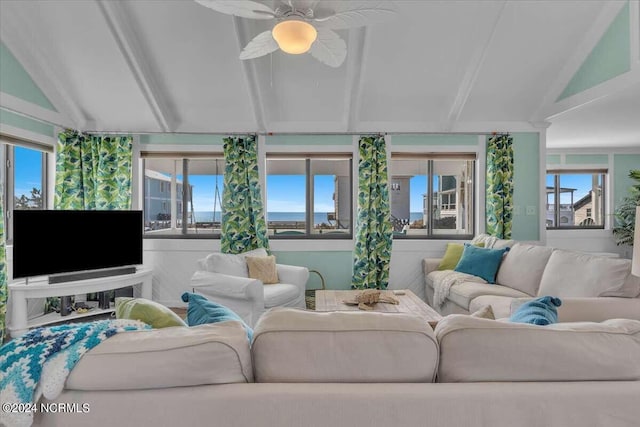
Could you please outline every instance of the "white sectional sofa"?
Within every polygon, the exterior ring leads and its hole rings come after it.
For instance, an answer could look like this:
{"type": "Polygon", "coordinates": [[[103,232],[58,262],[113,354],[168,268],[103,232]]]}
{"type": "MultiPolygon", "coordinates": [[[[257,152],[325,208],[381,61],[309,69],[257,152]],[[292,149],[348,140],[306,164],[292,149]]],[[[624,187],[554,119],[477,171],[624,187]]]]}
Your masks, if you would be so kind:
{"type": "Polygon", "coordinates": [[[561,298],[563,304],[558,310],[559,322],[586,321],[599,321],[615,318],[640,319],[640,277],[631,275],[631,260],[614,258],[527,244],[515,243],[504,256],[497,273],[496,284],[465,282],[453,284],[443,305],[434,303],[434,280],[441,259],[427,258],[423,261],[427,302],[443,315],[452,314],[470,314],[485,305],[491,305],[497,318],[507,317],[523,302],[535,297],[549,295],[561,298]]]}
{"type": "Polygon", "coordinates": [[[120,333],[89,351],[72,371],[56,403],[88,405],[89,412],[36,413],[35,426],[222,426],[258,426],[451,427],[455,426],[528,427],[633,427],[640,421],[640,321],[618,319],[599,323],[565,323],[542,327],[454,315],[444,318],[434,330],[416,317],[400,313],[338,312],[321,313],[289,308],[270,309],[257,323],[251,348],[239,322],[120,333]]]}

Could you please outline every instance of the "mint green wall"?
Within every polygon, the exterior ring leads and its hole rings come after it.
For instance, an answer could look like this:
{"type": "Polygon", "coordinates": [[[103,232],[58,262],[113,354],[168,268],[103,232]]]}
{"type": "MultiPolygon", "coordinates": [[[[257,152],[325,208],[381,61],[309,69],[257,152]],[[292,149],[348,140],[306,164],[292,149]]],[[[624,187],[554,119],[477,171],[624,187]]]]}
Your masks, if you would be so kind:
{"type": "Polygon", "coordinates": [[[266,135],[266,145],[352,145],[353,139],[351,135],[266,135]]]}
{"type": "Polygon", "coordinates": [[[604,154],[595,155],[587,154],[566,154],[565,157],[565,164],[568,165],[608,165],[608,155],[604,154]]]}
{"type": "Polygon", "coordinates": [[[425,135],[393,135],[391,140],[393,146],[398,145],[421,146],[427,145],[430,146],[434,145],[451,146],[460,146],[458,145],[473,146],[478,145],[478,135],[446,134],[441,134],[437,135],[433,134],[427,134],[425,135]]]}
{"type": "MultiPolygon", "coordinates": [[[[286,251],[274,251],[273,253],[276,257],[277,263],[304,266],[312,270],[316,270],[320,272],[324,278],[327,289],[350,289],[353,262],[351,251],[306,251],[302,252],[286,251]]],[[[311,273],[307,284],[307,288],[312,289],[317,289],[321,288],[321,284],[320,280],[316,274],[311,273]]]]}
{"type": "Polygon", "coordinates": [[[556,154],[552,155],[547,155],[546,158],[546,164],[549,165],[557,165],[561,164],[561,156],[556,154]]]}
{"type": "Polygon", "coordinates": [[[223,145],[223,139],[227,135],[222,135],[212,134],[208,135],[200,134],[149,134],[145,135],[140,135],[140,144],[173,144],[180,145],[178,144],[191,145],[223,145]]]}
{"type": "Polygon", "coordinates": [[[540,234],[540,171],[539,164],[540,158],[539,133],[516,133],[512,134],[514,142],[514,206],[520,206],[520,215],[513,215],[512,238],[516,240],[540,240],[540,234]],[[533,206],[535,210],[535,215],[526,215],[527,206],[533,206]]]}
{"type": "Polygon", "coordinates": [[[630,7],[628,2],[622,9],[573,77],[557,100],[558,101],[588,89],[630,70],[630,7]]]}
{"type": "Polygon", "coordinates": [[[46,97],[6,46],[0,42],[0,91],[11,95],[31,103],[52,111],[56,111],[54,107],[46,97]]]}
{"type": "Polygon", "coordinates": [[[54,126],[23,116],[11,112],[0,108],[0,123],[37,133],[45,136],[54,137],[54,126]]]}
{"type": "Polygon", "coordinates": [[[614,203],[616,207],[621,199],[628,195],[628,189],[635,182],[628,177],[628,175],[630,170],[636,170],[640,169],[640,154],[614,154],[614,174],[613,178],[614,194],[614,203]]]}

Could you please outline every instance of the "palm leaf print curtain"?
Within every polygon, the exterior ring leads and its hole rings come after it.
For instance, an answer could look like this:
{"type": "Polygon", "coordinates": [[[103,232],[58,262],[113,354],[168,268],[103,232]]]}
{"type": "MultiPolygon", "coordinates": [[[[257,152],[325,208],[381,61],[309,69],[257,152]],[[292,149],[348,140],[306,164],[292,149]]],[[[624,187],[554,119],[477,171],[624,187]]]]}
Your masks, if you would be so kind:
{"type": "Polygon", "coordinates": [[[364,289],[369,288],[386,289],[388,284],[390,260],[392,245],[392,230],[389,199],[387,161],[385,142],[383,135],[373,137],[361,137],[359,141],[359,174],[357,215],[352,284],[352,289],[364,289]]]}
{"type": "Polygon", "coordinates": [[[8,293],[6,275],[5,241],[4,226],[4,220],[2,196],[3,192],[0,190],[0,346],[4,342],[5,334],[5,321],[7,309],[6,305],[7,301],[8,293]]]}
{"type": "MultiPolygon", "coordinates": [[[[101,136],[85,134],[72,130],[67,130],[58,134],[56,158],[54,208],[61,210],[131,210],[132,160],[133,140],[131,136],[101,136]]],[[[59,305],[59,298],[47,298],[45,305],[45,313],[53,310],[59,305]]]]}
{"type": "Polygon", "coordinates": [[[56,164],[54,208],[65,210],[126,210],[131,209],[132,152],[132,136],[100,136],[84,134],[70,130],[59,133],[56,157],[56,164]]]}
{"type": "Polygon", "coordinates": [[[513,188],[514,159],[513,148],[513,138],[507,134],[492,135],[487,142],[487,154],[486,203],[486,234],[503,239],[510,239],[512,234],[513,188]]]}
{"type": "Polygon", "coordinates": [[[235,254],[244,252],[262,247],[269,250],[269,244],[260,187],[257,157],[257,142],[255,136],[246,137],[230,137],[224,139],[224,151],[225,165],[222,207],[221,242],[221,252],[235,254]]]}

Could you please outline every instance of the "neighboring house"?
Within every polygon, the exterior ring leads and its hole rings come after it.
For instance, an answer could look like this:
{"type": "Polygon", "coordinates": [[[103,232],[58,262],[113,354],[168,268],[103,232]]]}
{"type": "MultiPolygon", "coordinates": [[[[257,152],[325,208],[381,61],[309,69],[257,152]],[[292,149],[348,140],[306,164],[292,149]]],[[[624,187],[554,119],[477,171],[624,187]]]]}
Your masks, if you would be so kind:
{"type": "MultiPolygon", "coordinates": [[[[159,172],[147,169],[145,172],[144,197],[145,228],[152,229],[169,228],[171,223],[171,184],[172,178],[159,172]]],[[[177,211],[181,213],[182,207],[182,180],[176,180],[177,189],[176,193],[177,207],[177,211]]]]}

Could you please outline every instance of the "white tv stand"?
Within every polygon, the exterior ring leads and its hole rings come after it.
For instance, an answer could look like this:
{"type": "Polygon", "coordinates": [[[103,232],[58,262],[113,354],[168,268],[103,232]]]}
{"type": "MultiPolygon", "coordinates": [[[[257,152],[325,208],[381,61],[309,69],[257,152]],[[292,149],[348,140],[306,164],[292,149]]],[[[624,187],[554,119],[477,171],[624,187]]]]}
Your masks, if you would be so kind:
{"type": "Polygon", "coordinates": [[[32,298],[55,297],[98,292],[139,285],[139,290],[133,295],[148,299],[152,299],[152,270],[142,268],[131,274],[94,278],[53,284],[49,284],[47,280],[37,281],[21,281],[8,284],[9,296],[11,303],[11,310],[8,327],[11,337],[17,337],[23,335],[31,328],[78,318],[92,316],[103,313],[113,311],[113,309],[93,309],[85,313],[72,313],[66,316],[62,316],[58,313],[51,313],[29,320],[27,309],[27,300],[32,298]]]}

